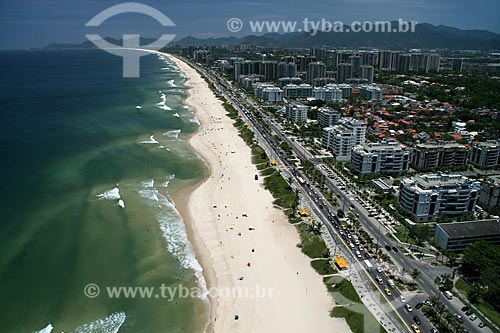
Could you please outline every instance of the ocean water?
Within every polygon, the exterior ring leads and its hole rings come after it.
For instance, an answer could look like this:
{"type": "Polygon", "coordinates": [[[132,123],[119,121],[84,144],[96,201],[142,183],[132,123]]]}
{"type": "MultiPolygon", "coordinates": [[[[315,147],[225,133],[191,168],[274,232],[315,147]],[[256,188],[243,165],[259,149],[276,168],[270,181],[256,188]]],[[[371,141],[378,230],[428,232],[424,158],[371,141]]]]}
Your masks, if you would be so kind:
{"type": "Polygon", "coordinates": [[[199,182],[207,173],[202,163],[186,142],[187,137],[198,129],[197,121],[189,108],[183,105],[187,87],[183,86],[184,78],[172,62],[157,55],[141,57],[141,77],[137,79],[123,79],[121,58],[96,50],[60,51],[0,51],[0,332],[74,332],[78,333],[131,332],[197,332],[203,324],[206,308],[204,297],[205,283],[191,245],[187,239],[185,227],[172,198],[183,189],[199,182]],[[161,285],[168,287],[202,288],[194,297],[168,299],[160,290],[161,285]],[[146,287],[153,291],[150,296],[145,295],[110,297],[108,293],[110,287],[146,287]],[[87,284],[97,284],[101,293],[95,298],[87,297],[84,291],[87,284]]]}

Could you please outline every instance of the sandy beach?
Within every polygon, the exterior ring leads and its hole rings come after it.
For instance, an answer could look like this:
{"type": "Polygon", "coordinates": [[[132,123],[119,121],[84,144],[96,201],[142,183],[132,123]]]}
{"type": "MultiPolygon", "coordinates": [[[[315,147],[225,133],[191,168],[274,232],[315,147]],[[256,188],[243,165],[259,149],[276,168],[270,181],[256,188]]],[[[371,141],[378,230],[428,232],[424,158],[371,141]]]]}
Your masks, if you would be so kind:
{"type": "Polygon", "coordinates": [[[259,172],[251,162],[251,150],[240,137],[231,119],[225,116],[226,112],[221,103],[210,90],[207,84],[196,71],[175,57],[167,55],[180,69],[187,78],[187,84],[190,88],[186,104],[193,108],[201,124],[199,131],[189,140],[192,147],[199,153],[210,169],[210,176],[191,193],[182,212],[191,232],[191,237],[210,289],[210,316],[209,331],[226,332],[351,332],[344,320],[329,317],[329,311],[333,306],[333,301],[322,282],[321,278],[310,266],[309,259],[296,246],[299,242],[299,237],[294,227],[289,224],[283,212],[272,207],[273,196],[263,187],[262,180],[255,181],[253,176],[259,172]]]}

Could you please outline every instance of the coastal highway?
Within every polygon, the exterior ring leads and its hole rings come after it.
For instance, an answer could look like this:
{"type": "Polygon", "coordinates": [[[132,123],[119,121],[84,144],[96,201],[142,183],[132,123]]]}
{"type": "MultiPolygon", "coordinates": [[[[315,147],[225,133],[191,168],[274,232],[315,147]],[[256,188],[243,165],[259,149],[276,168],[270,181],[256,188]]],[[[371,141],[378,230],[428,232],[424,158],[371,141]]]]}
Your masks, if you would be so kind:
{"type": "MultiPolygon", "coordinates": [[[[239,99],[243,94],[237,97],[238,91],[224,80],[215,74],[210,73],[200,66],[193,64],[199,71],[203,72],[225,97],[240,113],[252,126],[259,142],[265,143],[265,150],[278,160],[283,165],[290,166],[287,162],[281,159],[283,153],[272,140],[271,136],[258,123],[239,99]]],[[[463,305],[455,299],[450,301],[440,295],[439,291],[434,284],[434,279],[430,274],[428,269],[422,269],[424,264],[419,263],[405,256],[401,252],[387,251],[392,260],[399,266],[409,271],[417,268],[421,273],[416,281],[426,294],[408,300],[413,308],[418,303],[433,295],[439,298],[448,308],[453,313],[461,313],[460,309],[463,305]]],[[[379,231],[381,227],[375,219],[371,219],[363,208],[346,193],[338,188],[334,182],[327,178],[327,186],[344,200],[354,206],[354,213],[359,214],[359,218],[366,231],[383,246],[388,244],[391,248],[395,245],[384,233],[379,231]]],[[[283,134],[277,123],[262,110],[251,101],[254,107],[258,109],[263,119],[273,132],[290,145],[297,156],[312,162],[317,166],[321,164],[303,147],[298,143],[291,140],[283,134]]],[[[407,325],[413,323],[413,316],[418,315],[423,324],[421,332],[429,332],[426,321],[421,312],[415,309],[409,314],[403,306],[396,307],[398,313],[404,320],[407,325]]],[[[490,329],[481,329],[465,317],[464,327],[471,332],[486,332],[490,329]]],[[[339,239],[329,222],[324,224],[334,239],[339,239]]],[[[297,184],[300,184],[291,170],[281,170],[287,172],[287,176],[296,179],[297,184]]],[[[308,192],[303,187],[301,193],[308,197],[308,192]]],[[[385,287],[387,277],[377,274],[382,278],[385,287]]],[[[393,298],[398,298],[400,293],[396,292],[393,298]]],[[[316,206],[315,212],[323,211],[316,206]]],[[[251,100],[245,96],[245,102],[251,100]]],[[[327,216],[320,214],[327,221],[327,216]]],[[[313,204],[314,199],[309,198],[313,204]]]]}
{"type": "MultiPolygon", "coordinates": [[[[397,245],[386,235],[385,229],[376,218],[370,217],[367,211],[356,201],[354,197],[349,194],[328,177],[325,170],[319,167],[322,163],[298,142],[291,139],[284,134],[280,125],[269,115],[264,110],[259,109],[262,115],[263,120],[273,131],[277,135],[290,146],[298,157],[312,162],[324,175],[326,179],[325,185],[350,206],[352,205],[354,209],[353,213],[357,214],[360,221],[365,229],[373,239],[378,241],[382,248],[400,268],[410,272],[416,268],[420,273],[416,280],[417,283],[425,293],[425,295],[417,295],[409,301],[412,307],[431,296],[437,297],[440,301],[444,303],[451,313],[461,314],[464,318],[464,323],[461,325],[470,332],[493,332],[488,328],[479,328],[477,325],[478,321],[471,321],[462,313],[461,308],[465,305],[455,298],[453,300],[449,300],[442,296],[434,282],[436,275],[433,271],[438,269],[427,264],[409,258],[400,252],[395,252],[391,249],[397,245]],[[386,245],[390,247],[391,251],[385,250],[386,245]]],[[[411,319],[413,323],[413,316],[418,315],[424,324],[422,313],[416,315],[413,309],[411,319]]],[[[451,273],[451,269],[444,269],[444,273],[451,273]]]]}
{"type": "MultiPolygon", "coordinates": [[[[342,242],[345,256],[350,258],[350,262],[354,264],[357,260],[355,255],[340,236],[334,228],[333,224],[325,213],[314,201],[315,197],[309,195],[310,191],[307,187],[298,180],[299,174],[290,165],[286,159],[284,153],[273,140],[270,134],[264,129],[250,112],[235,98],[233,94],[222,88],[213,75],[202,68],[192,64],[209,79],[223,96],[231,103],[253,130],[259,143],[267,153],[275,159],[281,165],[286,167],[280,169],[285,179],[295,179],[295,186],[310,203],[310,207],[313,208],[317,216],[321,218],[329,234],[336,243],[340,250],[342,242]]],[[[366,276],[365,281],[367,290],[373,290],[372,287],[376,285],[383,295],[387,298],[384,293],[384,288],[380,285],[373,283],[374,276],[370,277],[365,268],[363,261],[356,265],[352,265],[359,277],[366,276]]],[[[390,311],[394,311],[394,308],[385,309],[388,307],[381,304],[384,321],[387,322],[387,317],[394,327],[390,332],[399,332],[410,331],[409,325],[405,330],[401,325],[393,316],[390,311]]],[[[385,282],[389,279],[385,276],[385,282]]],[[[398,292],[393,288],[394,293],[398,292]]],[[[381,272],[376,274],[383,275],[381,272]]],[[[408,321],[407,326],[411,321],[408,321]]],[[[386,299],[390,302],[392,300],[386,299]]]]}

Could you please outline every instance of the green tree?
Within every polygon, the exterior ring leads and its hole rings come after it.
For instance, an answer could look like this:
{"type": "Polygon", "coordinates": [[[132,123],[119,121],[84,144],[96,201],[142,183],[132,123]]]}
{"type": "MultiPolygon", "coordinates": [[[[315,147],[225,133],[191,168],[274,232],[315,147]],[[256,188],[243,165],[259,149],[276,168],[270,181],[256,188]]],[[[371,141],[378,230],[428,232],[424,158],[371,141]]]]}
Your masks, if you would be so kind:
{"type": "Polygon", "coordinates": [[[443,274],[441,275],[440,276],[440,289],[443,290],[449,290],[453,289],[454,285],[453,281],[450,274],[443,274]]]}
{"type": "Polygon", "coordinates": [[[410,226],[409,230],[409,234],[411,238],[415,239],[416,243],[419,245],[423,245],[423,244],[429,237],[429,228],[425,226],[415,225],[414,226],[410,226]]]}
{"type": "Polygon", "coordinates": [[[479,241],[469,244],[465,249],[463,255],[462,264],[461,268],[463,273],[468,276],[478,278],[481,272],[481,269],[487,267],[490,263],[490,259],[486,256],[484,254],[489,252],[491,246],[487,242],[483,241],[479,241]]]}
{"type": "Polygon", "coordinates": [[[467,296],[468,300],[473,304],[477,304],[486,292],[487,288],[479,283],[475,282],[471,286],[470,290],[468,291],[467,296]]]}
{"type": "Polygon", "coordinates": [[[421,272],[417,269],[416,268],[412,270],[411,275],[414,280],[417,279],[421,272]]]}

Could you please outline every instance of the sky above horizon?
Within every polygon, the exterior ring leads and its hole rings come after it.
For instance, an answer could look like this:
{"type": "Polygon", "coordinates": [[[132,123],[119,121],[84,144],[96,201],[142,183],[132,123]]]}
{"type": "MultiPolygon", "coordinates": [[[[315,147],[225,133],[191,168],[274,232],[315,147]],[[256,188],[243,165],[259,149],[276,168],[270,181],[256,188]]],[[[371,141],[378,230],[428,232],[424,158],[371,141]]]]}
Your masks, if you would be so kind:
{"type": "Polygon", "coordinates": [[[286,20],[302,22],[305,18],[319,21],[323,18],[330,21],[340,21],[346,24],[357,21],[394,20],[401,19],[437,25],[441,24],[464,29],[482,29],[500,33],[500,0],[479,0],[475,1],[455,0],[318,0],[314,1],[238,0],[234,1],[226,0],[197,1],[193,0],[168,1],[154,0],[140,1],[140,3],[154,7],[175,22],[176,27],[163,27],[153,19],[142,14],[126,13],[111,18],[98,27],[85,27],[86,23],[105,8],[125,2],[110,0],[0,0],[0,49],[26,49],[32,47],[42,47],[52,42],[67,43],[79,43],[86,40],[85,34],[91,33],[119,38],[125,33],[134,33],[146,37],[156,38],[163,34],[176,34],[178,39],[189,35],[202,38],[211,37],[242,36],[252,34],[248,22],[252,20],[286,20]],[[243,29],[235,34],[227,29],[227,20],[234,17],[243,20],[243,29]]]}

